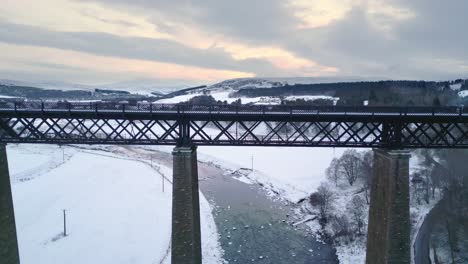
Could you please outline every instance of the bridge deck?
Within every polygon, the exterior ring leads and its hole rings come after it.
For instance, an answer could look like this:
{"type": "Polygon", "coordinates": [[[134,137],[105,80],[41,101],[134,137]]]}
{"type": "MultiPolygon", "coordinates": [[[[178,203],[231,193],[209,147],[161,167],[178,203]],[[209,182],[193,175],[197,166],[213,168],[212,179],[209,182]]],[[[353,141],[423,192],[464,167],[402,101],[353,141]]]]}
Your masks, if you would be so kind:
{"type": "Polygon", "coordinates": [[[468,148],[468,111],[460,107],[385,107],[303,106],[265,105],[258,106],[232,105],[170,105],[139,103],[134,105],[109,103],[25,102],[0,102],[0,142],[8,143],[95,144],[146,144],[155,145],[180,144],[189,142],[200,145],[248,145],[271,146],[322,146],[345,147],[403,148],[468,148]]]}

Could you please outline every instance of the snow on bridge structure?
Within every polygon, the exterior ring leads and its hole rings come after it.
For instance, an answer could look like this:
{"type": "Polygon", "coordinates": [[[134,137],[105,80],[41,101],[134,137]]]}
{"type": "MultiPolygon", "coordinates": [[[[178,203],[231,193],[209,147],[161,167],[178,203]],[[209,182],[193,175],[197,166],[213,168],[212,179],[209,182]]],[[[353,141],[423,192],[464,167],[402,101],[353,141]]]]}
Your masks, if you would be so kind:
{"type": "Polygon", "coordinates": [[[14,215],[5,145],[10,143],[151,145],[175,145],[173,153],[173,190],[172,263],[196,264],[201,263],[200,223],[196,145],[258,146],[319,147],[361,147],[374,149],[374,168],[371,192],[366,263],[410,263],[409,171],[409,152],[404,149],[417,148],[468,148],[468,112],[460,107],[385,107],[295,106],[197,105],[178,104],[174,105],[164,105],[141,103],[133,105],[98,102],[86,103],[24,101],[19,102],[0,102],[0,155],[0,259],[6,263],[18,264],[19,260],[14,215]]]}

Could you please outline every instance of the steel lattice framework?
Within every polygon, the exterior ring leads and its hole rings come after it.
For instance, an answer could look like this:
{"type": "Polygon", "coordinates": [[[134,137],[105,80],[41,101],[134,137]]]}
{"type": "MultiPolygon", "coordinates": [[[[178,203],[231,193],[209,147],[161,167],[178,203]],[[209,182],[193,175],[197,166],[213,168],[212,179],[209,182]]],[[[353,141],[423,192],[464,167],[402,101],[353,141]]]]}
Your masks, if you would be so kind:
{"type": "Polygon", "coordinates": [[[468,148],[468,114],[463,108],[453,107],[436,108],[418,107],[405,108],[391,107],[348,107],[326,106],[321,107],[301,106],[250,106],[216,105],[207,106],[197,105],[160,105],[145,103],[133,105],[109,103],[28,102],[0,102],[0,143],[94,144],[179,145],[190,143],[198,145],[218,145],[340,147],[405,148],[468,148]]]}

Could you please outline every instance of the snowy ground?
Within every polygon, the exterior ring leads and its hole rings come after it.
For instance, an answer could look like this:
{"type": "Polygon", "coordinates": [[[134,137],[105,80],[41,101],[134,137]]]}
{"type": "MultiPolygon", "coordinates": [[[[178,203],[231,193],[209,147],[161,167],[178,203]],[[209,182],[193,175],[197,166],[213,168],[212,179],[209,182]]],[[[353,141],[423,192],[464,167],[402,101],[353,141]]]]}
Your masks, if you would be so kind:
{"type": "MultiPolygon", "coordinates": [[[[146,162],[111,155],[98,151],[84,151],[69,147],[64,147],[37,145],[8,145],[8,157],[12,181],[20,254],[22,263],[98,263],[102,264],[111,263],[149,263],[170,263],[169,253],[171,222],[171,189],[170,182],[166,181],[165,192],[162,192],[161,173],[170,180],[171,176],[170,169],[159,165],[160,169],[158,173],[146,162]],[[62,208],[67,210],[67,228],[69,235],[63,238],[62,208]]],[[[222,263],[222,253],[218,241],[218,235],[210,207],[206,199],[201,195],[203,255],[204,263],[222,263]]]]}
{"type": "MultiPolygon", "coordinates": [[[[228,103],[232,103],[240,99],[243,104],[252,103],[258,103],[265,99],[263,98],[265,97],[254,97],[250,98],[244,97],[229,97],[229,94],[234,91],[230,90],[226,91],[227,90],[221,90],[217,91],[214,91],[209,94],[210,95],[216,100],[219,101],[225,101],[228,103]]],[[[156,101],[156,103],[161,104],[170,104],[188,101],[189,100],[194,97],[197,96],[203,95],[203,93],[201,92],[193,92],[195,93],[191,93],[170,98],[160,100],[156,101]]],[[[276,103],[279,104],[279,101],[276,103]]]]}

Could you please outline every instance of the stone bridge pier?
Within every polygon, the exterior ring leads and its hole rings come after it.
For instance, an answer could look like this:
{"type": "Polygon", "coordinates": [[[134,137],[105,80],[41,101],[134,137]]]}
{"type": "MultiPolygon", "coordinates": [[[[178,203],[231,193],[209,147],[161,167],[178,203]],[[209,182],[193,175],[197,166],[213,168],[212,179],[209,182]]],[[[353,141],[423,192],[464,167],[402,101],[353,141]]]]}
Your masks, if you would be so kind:
{"type": "Polygon", "coordinates": [[[408,264],[411,262],[410,251],[410,225],[409,196],[409,161],[410,155],[408,151],[400,150],[374,149],[374,162],[370,196],[369,222],[368,226],[367,247],[366,264],[408,264]]]}
{"type": "Polygon", "coordinates": [[[185,146],[179,146],[175,147],[172,153],[173,157],[173,191],[172,214],[172,253],[171,251],[172,264],[201,264],[202,260],[201,247],[200,215],[199,200],[198,174],[197,161],[196,146],[190,144],[185,146]]]}
{"type": "Polygon", "coordinates": [[[11,188],[11,185],[5,144],[0,144],[0,264],[19,264],[20,262],[16,230],[14,210],[11,188]]]}

